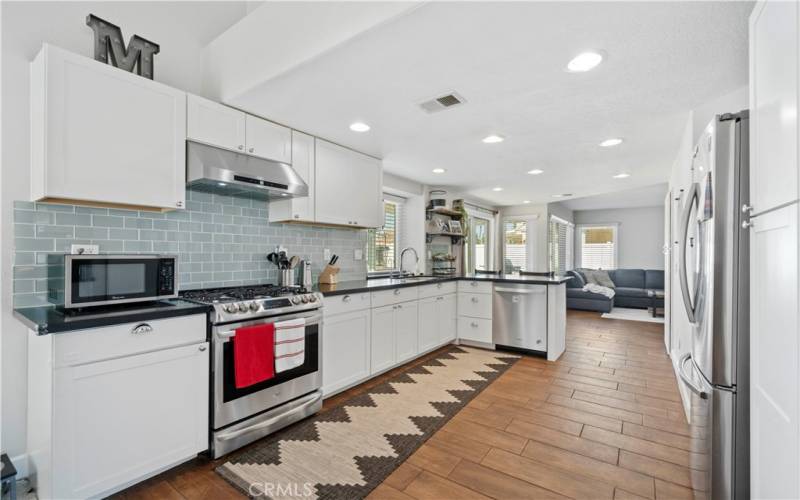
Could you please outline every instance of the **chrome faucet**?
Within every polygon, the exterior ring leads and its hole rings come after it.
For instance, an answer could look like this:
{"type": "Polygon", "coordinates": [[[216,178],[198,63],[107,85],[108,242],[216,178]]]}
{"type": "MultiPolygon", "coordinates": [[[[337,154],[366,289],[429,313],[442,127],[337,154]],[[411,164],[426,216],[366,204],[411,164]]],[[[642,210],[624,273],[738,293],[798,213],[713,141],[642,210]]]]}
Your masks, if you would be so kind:
{"type": "Polygon", "coordinates": [[[415,263],[419,263],[419,259],[417,251],[412,247],[407,247],[401,250],[399,261],[399,269],[398,271],[400,279],[403,275],[403,260],[404,256],[407,251],[412,251],[415,257],[415,263]]]}

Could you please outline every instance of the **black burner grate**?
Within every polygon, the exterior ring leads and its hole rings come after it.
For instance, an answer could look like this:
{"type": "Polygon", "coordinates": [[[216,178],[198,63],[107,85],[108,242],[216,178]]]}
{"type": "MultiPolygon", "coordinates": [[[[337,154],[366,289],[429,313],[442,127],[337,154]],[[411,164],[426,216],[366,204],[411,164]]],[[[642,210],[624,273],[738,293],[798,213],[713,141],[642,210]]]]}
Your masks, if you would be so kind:
{"type": "Polygon", "coordinates": [[[180,292],[180,296],[185,299],[205,303],[213,303],[270,298],[293,295],[297,294],[308,293],[304,288],[292,287],[285,287],[274,285],[256,285],[248,286],[220,288],[189,290],[180,292]]]}

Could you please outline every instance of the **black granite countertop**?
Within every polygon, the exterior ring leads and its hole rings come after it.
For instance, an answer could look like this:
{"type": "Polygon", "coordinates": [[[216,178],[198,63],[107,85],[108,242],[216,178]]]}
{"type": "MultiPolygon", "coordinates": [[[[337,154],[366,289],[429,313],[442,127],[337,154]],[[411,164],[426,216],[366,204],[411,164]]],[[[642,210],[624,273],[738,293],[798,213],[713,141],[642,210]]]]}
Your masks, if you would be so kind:
{"type": "Polygon", "coordinates": [[[573,278],[566,276],[545,277],[531,276],[522,276],[515,274],[494,275],[470,274],[471,275],[448,277],[430,277],[426,279],[412,278],[399,279],[379,278],[360,280],[343,281],[333,285],[318,284],[314,287],[314,291],[319,291],[325,296],[333,296],[354,293],[368,292],[414,286],[420,286],[451,281],[465,280],[470,281],[482,281],[530,284],[559,285],[573,278]]]}
{"type": "Polygon", "coordinates": [[[131,322],[144,321],[189,315],[208,313],[209,306],[176,299],[147,304],[132,305],[122,308],[118,307],[92,310],[88,312],[74,313],[66,313],[62,310],[53,306],[46,306],[14,309],[12,314],[30,329],[40,335],[73,331],[77,330],[107,326],[131,322]]]}

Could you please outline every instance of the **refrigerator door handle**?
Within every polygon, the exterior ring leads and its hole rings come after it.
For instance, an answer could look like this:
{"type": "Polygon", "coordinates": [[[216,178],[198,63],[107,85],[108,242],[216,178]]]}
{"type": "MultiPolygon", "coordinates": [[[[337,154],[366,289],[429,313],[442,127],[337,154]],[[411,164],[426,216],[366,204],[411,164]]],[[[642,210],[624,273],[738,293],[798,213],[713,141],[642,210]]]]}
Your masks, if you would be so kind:
{"type": "Polygon", "coordinates": [[[696,323],[696,312],[691,297],[688,282],[686,256],[687,237],[693,205],[698,198],[699,194],[699,187],[697,183],[693,183],[689,190],[686,200],[686,204],[681,218],[682,224],[679,253],[679,280],[684,304],[690,323],[696,323]]]}
{"type": "Polygon", "coordinates": [[[691,376],[686,371],[686,367],[687,361],[691,361],[691,353],[687,353],[680,357],[678,367],[678,373],[681,379],[689,388],[693,392],[702,399],[708,399],[709,394],[696,385],[691,376]]]}

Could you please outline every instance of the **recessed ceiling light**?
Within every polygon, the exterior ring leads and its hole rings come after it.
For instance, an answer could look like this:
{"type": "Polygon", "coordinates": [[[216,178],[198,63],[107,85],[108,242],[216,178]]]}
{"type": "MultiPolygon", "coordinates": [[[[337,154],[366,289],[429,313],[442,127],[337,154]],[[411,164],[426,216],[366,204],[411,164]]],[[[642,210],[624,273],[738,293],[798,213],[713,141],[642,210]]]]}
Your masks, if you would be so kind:
{"type": "Polygon", "coordinates": [[[502,191],[504,189],[501,187],[494,187],[492,190],[496,192],[502,191]]]}
{"type": "Polygon", "coordinates": [[[434,168],[432,171],[432,172],[437,174],[441,174],[446,172],[446,170],[442,168],[434,168]]]}
{"type": "Polygon", "coordinates": [[[555,198],[561,198],[573,196],[572,195],[571,193],[564,193],[562,194],[557,194],[551,195],[555,198]]]}
{"type": "Polygon", "coordinates": [[[618,138],[610,138],[603,141],[599,144],[602,147],[611,147],[616,146],[622,143],[624,139],[618,138]]]}
{"type": "Polygon", "coordinates": [[[529,200],[525,200],[524,199],[523,204],[529,204],[532,202],[529,200]]]}
{"type": "Polygon", "coordinates": [[[497,135],[490,135],[482,139],[482,142],[489,144],[498,143],[503,142],[505,138],[503,136],[497,135]]]}
{"type": "Polygon", "coordinates": [[[370,130],[370,126],[362,122],[354,122],[349,126],[350,130],[354,131],[355,132],[365,132],[370,130]]]}
{"type": "Polygon", "coordinates": [[[538,175],[543,173],[544,171],[540,169],[534,169],[530,170],[526,173],[533,175],[538,175]]]}
{"type": "Polygon", "coordinates": [[[618,179],[622,179],[630,177],[630,174],[626,173],[619,173],[621,174],[614,175],[613,178],[618,179]]]}
{"type": "Polygon", "coordinates": [[[566,69],[571,72],[585,72],[594,68],[602,62],[603,56],[601,53],[588,51],[589,52],[584,52],[578,55],[569,62],[566,69]]]}

